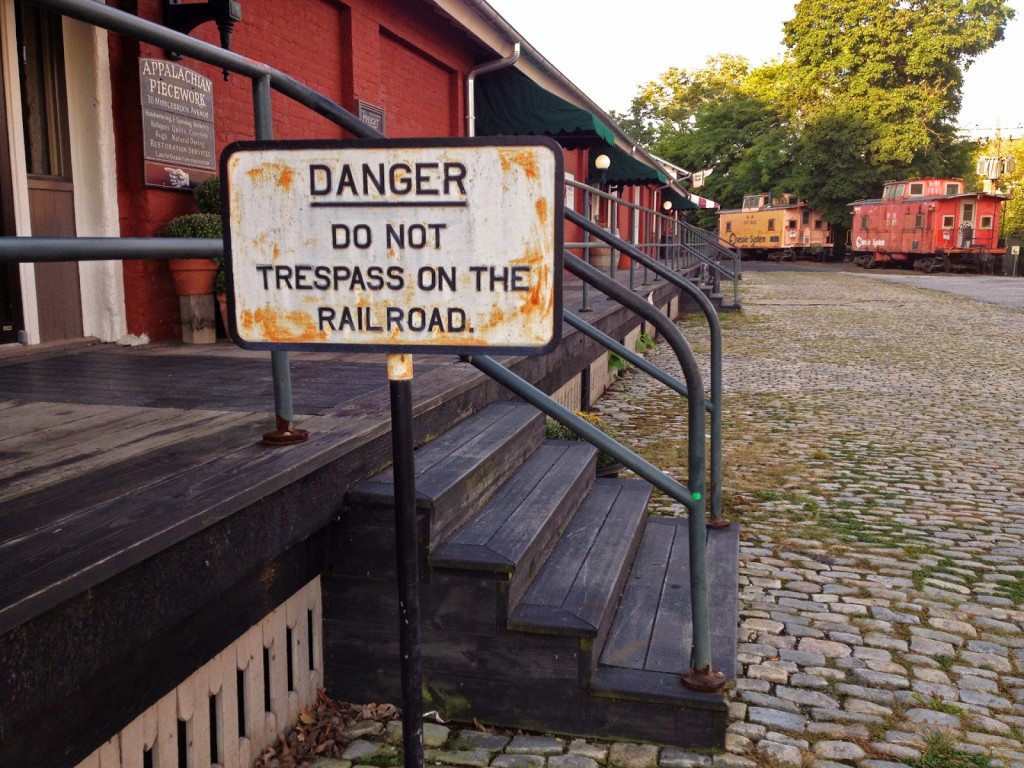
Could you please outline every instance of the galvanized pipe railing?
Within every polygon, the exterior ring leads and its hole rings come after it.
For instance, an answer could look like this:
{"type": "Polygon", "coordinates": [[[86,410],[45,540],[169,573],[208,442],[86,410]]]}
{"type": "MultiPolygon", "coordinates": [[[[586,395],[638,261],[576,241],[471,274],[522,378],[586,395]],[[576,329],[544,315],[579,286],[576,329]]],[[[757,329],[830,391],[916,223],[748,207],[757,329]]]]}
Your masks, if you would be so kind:
{"type": "MultiPolygon", "coordinates": [[[[721,278],[732,280],[734,287],[734,300],[738,301],[739,260],[734,252],[718,243],[717,238],[681,219],[621,198],[616,195],[574,180],[566,180],[566,185],[583,191],[586,203],[584,207],[589,213],[593,198],[611,200],[613,215],[619,205],[647,215],[665,226],[665,230],[675,237],[684,232],[691,236],[697,243],[691,244],[680,238],[672,243],[710,270],[716,282],[721,278]],[[733,262],[733,270],[727,268],[717,258],[726,258],[733,262]],[[711,250],[719,257],[713,258],[703,251],[711,250]]],[[[565,248],[581,250],[589,264],[589,250],[595,244],[588,239],[581,242],[567,242],[565,248]]],[[[634,243],[639,246],[650,246],[660,250],[667,248],[667,243],[634,243]]],[[[609,274],[614,277],[617,269],[616,259],[612,257],[609,274]]],[[[636,287],[631,279],[630,288],[636,287]]],[[[614,227],[614,222],[609,225],[614,227]]]]}
{"type": "Polygon", "coordinates": [[[696,690],[711,691],[719,690],[725,682],[724,675],[712,666],[708,590],[706,544],[707,529],[705,511],[705,403],[701,376],[697,360],[678,327],[651,304],[599,270],[567,252],[564,264],[566,269],[653,325],[664,337],[677,356],[686,381],[688,412],[688,480],[684,486],[648,462],[489,357],[476,355],[467,358],[474,366],[618,461],[687,508],[688,516],[692,636],[691,667],[682,672],[682,683],[696,690]]]}
{"type": "Polygon", "coordinates": [[[710,436],[711,526],[723,526],[727,524],[722,515],[722,367],[721,325],[716,310],[706,295],[694,284],[643,253],[633,246],[612,236],[594,223],[572,211],[565,211],[566,218],[594,236],[609,243],[685,292],[698,304],[708,323],[710,339],[710,396],[711,432],[710,436]]]}

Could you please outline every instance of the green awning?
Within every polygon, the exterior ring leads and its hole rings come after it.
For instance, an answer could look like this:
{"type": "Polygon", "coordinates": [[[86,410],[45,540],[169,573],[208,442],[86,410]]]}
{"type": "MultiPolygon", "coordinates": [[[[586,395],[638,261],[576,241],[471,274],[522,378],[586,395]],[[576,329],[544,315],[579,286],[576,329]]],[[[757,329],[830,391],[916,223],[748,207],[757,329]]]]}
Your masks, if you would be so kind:
{"type": "Polygon", "coordinates": [[[629,185],[662,184],[667,183],[667,177],[659,171],[647,165],[614,146],[610,146],[592,149],[590,153],[590,165],[588,176],[592,183],[598,178],[598,172],[594,165],[594,159],[601,154],[606,154],[611,162],[606,174],[606,183],[612,185],[629,185]]]}
{"type": "Polygon", "coordinates": [[[663,199],[672,202],[673,210],[677,211],[682,210],[692,210],[699,209],[700,206],[680,194],[671,188],[665,188],[662,192],[663,199]]]}
{"type": "Polygon", "coordinates": [[[480,136],[544,135],[552,137],[563,146],[570,149],[592,146],[597,139],[613,146],[615,139],[613,132],[593,115],[547,91],[513,68],[506,68],[481,76],[476,81],[475,103],[476,107],[475,133],[480,136]]]}

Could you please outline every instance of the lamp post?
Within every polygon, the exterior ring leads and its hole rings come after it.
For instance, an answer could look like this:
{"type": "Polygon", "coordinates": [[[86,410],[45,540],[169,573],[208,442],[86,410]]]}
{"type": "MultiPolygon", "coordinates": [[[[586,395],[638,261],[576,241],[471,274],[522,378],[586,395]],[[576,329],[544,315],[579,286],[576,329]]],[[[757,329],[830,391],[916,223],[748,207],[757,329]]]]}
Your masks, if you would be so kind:
{"type": "MultiPolygon", "coordinates": [[[[670,265],[671,253],[671,244],[675,235],[674,228],[670,222],[667,220],[662,223],[665,228],[663,235],[664,249],[663,255],[666,265],[670,265]]],[[[673,209],[673,205],[671,200],[665,200],[661,206],[665,212],[666,216],[670,216],[673,209]]]]}

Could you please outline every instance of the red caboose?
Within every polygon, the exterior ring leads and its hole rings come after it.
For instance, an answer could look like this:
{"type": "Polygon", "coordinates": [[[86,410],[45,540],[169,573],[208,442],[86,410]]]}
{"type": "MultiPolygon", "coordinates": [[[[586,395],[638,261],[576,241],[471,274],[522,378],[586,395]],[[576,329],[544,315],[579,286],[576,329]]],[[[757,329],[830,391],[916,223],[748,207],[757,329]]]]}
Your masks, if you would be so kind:
{"type": "Polygon", "coordinates": [[[1001,209],[1005,196],[991,193],[963,193],[963,180],[931,178],[886,182],[881,199],[863,200],[852,203],[852,217],[849,246],[856,264],[867,268],[881,266],[912,266],[923,271],[962,269],[991,271],[997,255],[1005,252],[998,240],[1001,209]]]}

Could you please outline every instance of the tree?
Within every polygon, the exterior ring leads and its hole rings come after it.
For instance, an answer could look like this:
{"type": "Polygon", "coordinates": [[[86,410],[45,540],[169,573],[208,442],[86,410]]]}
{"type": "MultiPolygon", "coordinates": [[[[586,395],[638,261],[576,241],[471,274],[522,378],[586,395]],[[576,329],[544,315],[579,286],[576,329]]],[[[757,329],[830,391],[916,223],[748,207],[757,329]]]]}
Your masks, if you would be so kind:
{"type": "Polygon", "coordinates": [[[809,121],[832,108],[838,99],[854,108],[876,128],[871,150],[876,165],[912,168],[919,163],[935,162],[934,148],[950,140],[961,103],[964,71],[977,57],[1002,39],[1005,26],[1014,15],[1006,0],[798,0],[795,17],[783,26],[799,95],[801,121],[809,121]]]}

